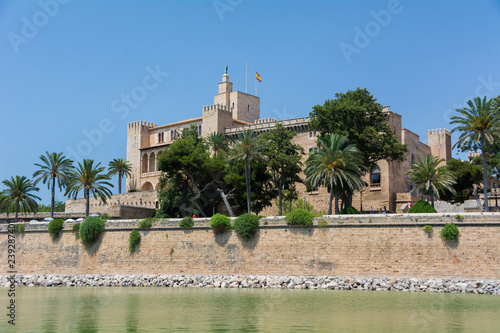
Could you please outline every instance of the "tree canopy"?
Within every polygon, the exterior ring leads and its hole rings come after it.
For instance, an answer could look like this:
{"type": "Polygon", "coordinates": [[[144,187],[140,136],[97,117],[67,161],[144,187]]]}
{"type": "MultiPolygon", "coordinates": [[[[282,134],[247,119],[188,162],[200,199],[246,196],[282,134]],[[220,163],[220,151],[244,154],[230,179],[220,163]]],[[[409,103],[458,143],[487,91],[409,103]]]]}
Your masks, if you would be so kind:
{"type": "Polygon", "coordinates": [[[403,161],[405,158],[406,146],[400,143],[395,134],[387,122],[387,115],[382,112],[382,107],[370,93],[366,88],[362,89],[358,88],[356,90],[343,93],[336,93],[334,100],[326,100],[324,104],[314,106],[310,114],[311,118],[310,125],[310,129],[319,131],[321,138],[331,134],[343,135],[347,136],[350,144],[354,144],[362,153],[362,163],[369,171],[379,160],[398,161],[403,161]]]}

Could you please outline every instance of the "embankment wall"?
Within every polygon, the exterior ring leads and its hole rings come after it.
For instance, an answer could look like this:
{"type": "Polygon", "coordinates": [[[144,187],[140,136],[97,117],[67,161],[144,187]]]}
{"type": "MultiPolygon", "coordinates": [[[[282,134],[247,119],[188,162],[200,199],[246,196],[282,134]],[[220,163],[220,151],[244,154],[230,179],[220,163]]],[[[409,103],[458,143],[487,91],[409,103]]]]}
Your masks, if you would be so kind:
{"type": "MultiPolygon", "coordinates": [[[[453,278],[474,279],[500,279],[500,215],[492,213],[476,214],[463,214],[463,220],[459,221],[455,216],[434,214],[342,216],[330,216],[315,219],[315,227],[307,228],[286,226],[281,218],[261,218],[261,225],[254,238],[249,241],[244,240],[233,230],[217,235],[208,228],[208,219],[195,219],[195,228],[188,230],[178,228],[178,219],[156,222],[152,229],[140,231],[142,238],[140,246],[133,254],[128,251],[129,234],[137,225],[138,221],[107,222],[107,229],[93,246],[88,247],[77,240],[71,230],[71,224],[66,224],[61,236],[54,240],[46,231],[46,224],[27,225],[24,233],[16,236],[16,272],[22,274],[169,274],[314,275],[389,277],[453,278]],[[442,240],[439,236],[442,227],[449,222],[456,223],[460,231],[460,240],[458,244],[442,240]],[[422,229],[427,223],[433,226],[433,234],[428,234],[422,229]],[[328,221],[328,227],[320,228],[316,224],[323,219],[328,221]]],[[[8,274],[7,227],[3,224],[0,228],[0,274],[8,274]]]]}

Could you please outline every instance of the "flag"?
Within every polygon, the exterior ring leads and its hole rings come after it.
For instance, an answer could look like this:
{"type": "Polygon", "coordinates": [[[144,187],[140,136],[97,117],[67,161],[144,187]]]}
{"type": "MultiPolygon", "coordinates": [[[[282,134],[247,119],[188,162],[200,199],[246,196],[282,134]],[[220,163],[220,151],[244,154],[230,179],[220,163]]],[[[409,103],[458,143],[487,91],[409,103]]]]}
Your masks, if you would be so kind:
{"type": "Polygon", "coordinates": [[[261,80],[261,77],[257,71],[256,74],[256,78],[259,82],[263,82],[261,80]]]}

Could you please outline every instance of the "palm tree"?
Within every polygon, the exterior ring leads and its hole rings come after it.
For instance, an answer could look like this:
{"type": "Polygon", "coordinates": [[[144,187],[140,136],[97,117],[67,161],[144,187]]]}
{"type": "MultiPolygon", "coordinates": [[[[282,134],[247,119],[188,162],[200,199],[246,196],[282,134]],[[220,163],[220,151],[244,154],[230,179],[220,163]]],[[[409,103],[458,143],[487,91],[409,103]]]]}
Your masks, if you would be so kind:
{"type": "Polygon", "coordinates": [[[16,176],[8,180],[4,180],[3,183],[8,188],[0,192],[0,211],[4,211],[8,213],[14,210],[15,212],[15,221],[18,222],[18,215],[19,211],[23,211],[24,213],[31,212],[37,213],[38,205],[35,200],[42,200],[29,192],[38,191],[40,190],[33,185],[31,181],[24,176],[16,176]]]}
{"type": "Polygon", "coordinates": [[[47,183],[48,188],[51,189],[51,216],[53,219],[54,212],[56,179],[59,190],[66,186],[67,179],[73,170],[73,161],[68,159],[60,153],[49,153],[46,151],[45,155],[41,155],[40,158],[43,163],[41,164],[34,164],[40,168],[40,169],[33,174],[33,178],[35,178],[33,186],[42,180],[43,184],[47,183]]]}
{"type": "Polygon", "coordinates": [[[75,200],[80,190],[83,190],[86,201],[86,216],[89,216],[90,199],[90,195],[97,196],[106,204],[106,199],[111,197],[111,190],[108,188],[114,186],[106,180],[110,180],[110,176],[108,174],[104,174],[105,167],[100,167],[100,163],[94,166],[94,161],[90,159],[84,159],[82,163],[78,162],[78,167],[74,170],[68,181],[65,195],[71,195],[75,200]]]}
{"type": "Polygon", "coordinates": [[[122,177],[125,175],[130,177],[131,176],[132,166],[130,162],[124,159],[119,158],[121,159],[114,159],[109,163],[108,174],[109,176],[113,176],[117,174],[118,174],[118,193],[121,194],[122,177]]]}
{"type": "Polygon", "coordinates": [[[208,135],[204,138],[204,142],[212,149],[214,157],[220,151],[227,152],[229,148],[227,142],[227,138],[223,133],[217,132],[213,132],[208,135]]]}
{"type": "Polygon", "coordinates": [[[483,169],[483,184],[485,211],[489,212],[487,192],[487,165],[485,147],[486,143],[491,143],[500,136],[500,116],[497,111],[492,99],[487,100],[486,98],[475,97],[474,99],[467,102],[468,106],[461,109],[455,109],[461,116],[452,116],[449,124],[458,124],[453,128],[452,133],[456,131],[462,132],[453,147],[458,146],[463,151],[477,148],[478,143],[481,150],[483,169]]]}
{"type": "Polygon", "coordinates": [[[318,138],[317,143],[318,148],[311,151],[306,162],[305,177],[306,175],[306,185],[310,188],[317,188],[321,183],[330,189],[329,207],[328,214],[332,215],[332,204],[333,198],[335,195],[335,214],[339,213],[338,199],[340,191],[345,190],[354,191],[363,187],[364,183],[361,178],[363,173],[361,169],[362,158],[362,154],[355,145],[349,144],[347,136],[332,134],[323,138],[318,138]]]}
{"type": "Polygon", "coordinates": [[[444,166],[438,167],[439,164],[445,160],[441,159],[430,154],[429,154],[424,157],[420,156],[420,159],[415,163],[411,165],[411,169],[406,172],[406,174],[410,174],[410,181],[416,183],[417,187],[422,187],[429,192],[432,207],[434,207],[434,192],[439,200],[439,189],[446,189],[455,194],[455,189],[451,186],[456,183],[454,174],[444,166]]]}
{"type": "Polygon", "coordinates": [[[264,152],[265,146],[261,138],[254,135],[254,131],[251,129],[243,129],[238,138],[234,143],[231,153],[230,160],[240,161],[243,160],[245,168],[245,176],[247,199],[247,212],[250,213],[251,211],[251,161],[260,161],[264,159],[264,152]]]}

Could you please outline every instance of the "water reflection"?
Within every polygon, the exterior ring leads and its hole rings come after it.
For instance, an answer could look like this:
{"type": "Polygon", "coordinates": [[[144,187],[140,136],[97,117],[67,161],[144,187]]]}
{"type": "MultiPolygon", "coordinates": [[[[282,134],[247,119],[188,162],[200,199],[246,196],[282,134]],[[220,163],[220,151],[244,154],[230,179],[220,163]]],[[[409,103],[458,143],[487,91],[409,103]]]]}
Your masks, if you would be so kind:
{"type": "MultiPolygon", "coordinates": [[[[20,288],[18,293],[19,303],[19,317],[15,332],[220,332],[405,332],[497,332],[500,325],[500,297],[484,295],[372,292],[253,289],[154,288],[20,288]]],[[[0,332],[10,332],[6,322],[0,322],[0,332]]]]}

